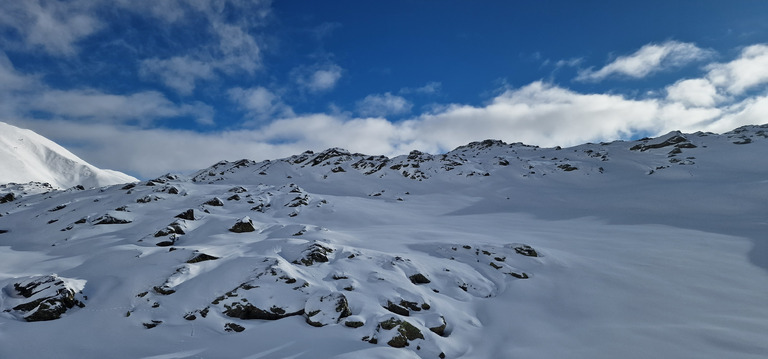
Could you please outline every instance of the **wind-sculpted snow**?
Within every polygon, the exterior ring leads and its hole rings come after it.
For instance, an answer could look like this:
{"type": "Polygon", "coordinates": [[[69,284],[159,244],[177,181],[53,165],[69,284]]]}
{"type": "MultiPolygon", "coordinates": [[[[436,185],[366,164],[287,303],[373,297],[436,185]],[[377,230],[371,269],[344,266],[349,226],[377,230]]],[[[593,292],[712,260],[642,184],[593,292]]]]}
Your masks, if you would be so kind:
{"type": "Polygon", "coordinates": [[[680,357],[695,352],[707,357],[759,357],[766,347],[761,333],[768,331],[765,243],[765,169],[758,165],[768,151],[765,126],[739,129],[725,135],[672,133],[655,139],[583,145],[571,148],[542,148],[491,140],[471,143],[440,156],[416,152],[393,158],[355,154],[337,148],[270,161],[223,161],[188,177],[171,174],[145,181],[96,189],[38,190],[6,185],[0,195],[10,195],[0,208],[0,357],[71,355],[90,357],[354,357],[680,357]],[[38,339],[53,344],[46,348],[35,344],[38,339]]]}

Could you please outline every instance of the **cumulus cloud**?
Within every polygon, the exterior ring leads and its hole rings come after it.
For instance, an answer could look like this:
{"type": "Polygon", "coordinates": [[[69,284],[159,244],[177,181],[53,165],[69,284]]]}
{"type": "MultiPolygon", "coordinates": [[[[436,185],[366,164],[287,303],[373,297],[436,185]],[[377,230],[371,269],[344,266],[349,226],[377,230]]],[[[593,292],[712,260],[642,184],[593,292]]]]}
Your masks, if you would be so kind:
{"type": "Polygon", "coordinates": [[[321,92],[330,90],[334,88],[339,80],[342,76],[342,68],[336,64],[330,63],[324,64],[317,64],[310,66],[302,66],[292,69],[291,76],[300,87],[312,92],[321,92]]]}
{"type": "Polygon", "coordinates": [[[357,102],[357,112],[364,116],[379,116],[383,117],[389,115],[398,115],[408,113],[411,111],[413,104],[408,101],[404,98],[387,92],[383,94],[375,94],[366,96],[365,98],[357,102]]]}
{"type": "Polygon", "coordinates": [[[687,106],[707,107],[711,107],[723,99],[717,92],[717,88],[707,79],[700,78],[698,79],[693,79],[681,80],[666,88],[668,99],[674,102],[679,102],[687,106]]]}
{"type": "MultiPolygon", "coordinates": [[[[408,114],[412,106],[405,98],[388,93],[368,95],[357,103],[357,117],[348,112],[295,114],[276,91],[260,86],[229,89],[227,97],[256,120],[239,130],[211,130],[202,132],[154,127],[161,120],[195,116],[200,123],[212,122],[213,109],[202,103],[175,103],[159,92],[146,91],[124,94],[114,94],[92,89],[60,90],[44,85],[38,76],[18,73],[8,59],[0,56],[0,81],[0,96],[0,118],[16,118],[16,125],[31,128],[57,141],[79,144],[72,151],[98,166],[125,171],[138,176],[153,177],[168,171],[187,172],[206,167],[222,159],[232,160],[247,158],[259,160],[282,157],[308,150],[320,150],[330,147],[344,147],[352,151],[371,154],[400,155],[414,149],[435,153],[446,151],[469,142],[490,138],[545,146],[570,145],[631,137],[639,133],[660,134],[673,130],[723,132],[745,124],[763,123],[768,113],[768,95],[755,93],[768,83],[761,70],[763,44],[744,49],[735,60],[706,66],[700,77],[680,80],[652,94],[640,97],[618,94],[580,92],[543,81],[536,81],[517,88],[507,87],[482,105],[455,103],[435,106],[428,112],[413,115],[401,121],[389,121],[382,117],[388,114],[408,114]],[[44,120],[30,118],[41,113],[44,120]],[[748,69],[753,69],[755,76],[750,77],[748,69]]],[[[307,82],[314,73],[337,65],[303,67],[301,74],[307,82]]]]}
{"type": "Polygon", "coordinates": [[[75,44],[80,40],[92,34],[102,27],[102,23],[91,13],[92,3],[88,1],[71,1],[67,2],[32,0],[26,1],[7,1],[3,6],[3,11],[0,11],[0,28],[12,29],[14,36],[4,37],[3,43],[7,46],[29,50],[34,49],[41,49],[52,55],[59,56],[70,56],[76,54],[77,50],[75,44]]]}
{"type": "Polygon", "coordinates": [[[674,41],[668,41],[660,44],[649,44],[644,46],[631,55],[621,56],[598,70],[587,69],[580,72],[576,80],[581,81],[600,81],[611,76],[621,76],[635,78],[641,78],[653,73],[669,68],[683,66],[691,62],[704,59],[711,55],[711,51],[702,49],[693,44],[674,41]]]}
{"type": "Polygon", "coordinates": [[[707,66],[708,70],[707,79],[714,85],[722,88],[729,94],[739,95],[750,89],[762,84],[768,83],[768,45],[760,44],[750,46],[743,49],[740,55],[736,60],[726,63],[718,63],[707,66]]]}
{"type": "MultiPolygon", "coordinates": [[[[482,106],[455,104],[399,122],[392,122],[380,117],[349,117],[342,114],[310,114],[280,118],[254,129],[200,132],[108,124],[103,122],[89,124],[70,121],[30,121],[18,125],[32,128],[55,140],[79,143],[83,146],[72,151],[98,166],[120,170],[144,177],[152,177],[169,171],[188,172],[206,167],[222,159],[233,160],[244,158],[260,160],[284,157],[309,149],[320,150],[330,147],[343,147],[355,152],[372,154],[399,155],[414,149],[435,153],[446,151],[469,142],[489,138],[547,146],[569,145],[628,137],[640,131],[659,134],[678,129],[685,131],[704,130],[722,132],[746,124],[762,121],[763,114],[768,113],[768,97],[753,98],[721,108],[699,107],[689,108],[681,103],[660,99],[633,99],[618,95],[581,93],[539,81],[517,89],[508,89],[482,106]]],[[[237,95],[244,95],[242,105],[260,109],[269,108],[276,100],[267,92],[257,89],[240,89],[237,95]]]]}

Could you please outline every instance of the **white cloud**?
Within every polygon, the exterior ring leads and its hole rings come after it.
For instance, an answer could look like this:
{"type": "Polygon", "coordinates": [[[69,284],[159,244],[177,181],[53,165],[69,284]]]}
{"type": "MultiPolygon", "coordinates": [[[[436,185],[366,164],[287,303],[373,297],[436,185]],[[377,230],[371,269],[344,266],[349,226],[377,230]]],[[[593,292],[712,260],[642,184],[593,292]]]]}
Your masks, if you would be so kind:
{"type": "Polygon", "coordinates": [[[202,124],[212,124],[214,111],[211,107],[199,102],[177,104],[169,100],[161,93],[154,91],[144,91],[128,94],[113,94],[90,88],[66,90],[53,89],[41,82],[38,75],[26,75],[18,72],[4,54],[0,51],[0,99],[0,118],[26,118],[32,113],[41,113],[51,117],[66,118],[73,120],[102,121],[117,123],[133,122],[143,125],[148,125],[161,119],[183,117],[190,117],[202,124]]]}
{"type": "Polygon", "coordinates": [[[158,78],[167,86],[174,89],[180,93],[186,95],[191,94],[195,87],[195,82],[199,79],[210,79],[214,78],[213,68],[211,64],[196,60],[186,56],[179,56],[166,59],[160,59],[154,58],[143,60],[140,65],[139,75],[146,80],[150,80],[158,78]]]}
{"type": "Polygon", "coordinates": [[[214,52],[215,62],[215,66],[223,72],[231,74],[241,71],[251,73],[262,67],[261,51],[260,47],[254,37],[248,33],[245,29],[239,26],[225,23],[219,20],[215,20],[212,24],[212,29],[218,36],[218,49],[214,52]]]}
{"type": "Polygon", "coordinates": [[[698,78],[700,79],[693,79],[681,80],[666,88],[668,99],[674,102],[679,102],[690,107],[711,107],[722,100],[722,96],[718,95],[716,87],[711,82],[706,79],[698,78]]]}
{"type": "Polygon", "coordinates": [[[26,0],[24,1],[8,1],[3,4],[3,11],[0,11],[0,27],[13,29],[20,38],[20,42],[8,37],[3,41],[8,46],[23,48],[27,50],[41,48],[49,54],[59,56],[70,56],[77,53],[76,42],[92,34],[102,26],[101,22],[91,13],[92,2],[86,1],[72,1],[66,2],[54,1],[26,0]]]}
{"type": "Polygon", "coordinates": [[[707,58],[711,55],[711,51],[702,49],[691,43],[685,43],[674,41],[668,41],[661,44],[647,44],[631,55],[618,57],[612,62],[596,71],[589,69],[580,71],[576,80],[581,81],[599,81],[611,76],[624,76],[634,78],[641,78],[653,73],[672,67],[677,67],[685,65],[691,62],[707,58]]]}
{"type": "Polygon", "coordinates": [[[388,92],[387,93],[381,94],[368,95],[363,99],[357,102],[357,112],[364,116],[379,116],[384,117],[388,115],[398,115],[408,113],[411,111],[413,104],[408,101],[404,98],[400,96],[393,95],[388,92]]]}
{"type": "Polygon", "coordinates": [[[128,95],[118,95],[105,93],[95,90],[89,89],[87,90],[46,90],[30,100],[26,103],[30,110],[46,112],[52,115],[74,119],[99,120],[108,120],[118,122],[134,121],[146,125],[152,123],[158,119],[187,116],[195,117],[198,122],[211,124],[213,110],[208,106],[201,103],[176,105],[159,92],[153,91],[147,91],[135,93],[128,95]]]}
{"type": "Polygon", "coordinates": [[[342,76],[342,68],[336,64],[330,63],[325,64],[318,64],[311,66],[301,66],[296,68],[291,71],[291,75],[296,83],[301,87],[310,91],[311,92],[321,92],[330,90],[334,88],[339,80],[342,76]]]}
{"type": "Polygon", "coordinates": [[[0,50],[0,93],[15,90],[20,90],[32,87],[38,83],[38,79],[34,77],[21,75],[15,69],[12,63],[5,53],[0,50]]]}
{"type": "Polygon", "coordinates": [[[707,66],[709,72],[707,75],[708,80],[718,87],[724,88],[727,93],[737,95],[762,84],[768,83],[768,45],[759,44],[761,45],[753,45],[743,49],[739,58],[730,62],[722,64],[718,63],[707,66]]]}
{"type": "Polygon", "coordinates": [[[283,103],[279,96],[267,89],[259,86],[247,89],[237,87],[229,90],[228,94],[232,100],[238,104],[242,108],[249,112],[249,116],[259,120],[263,120],[273,116],[293,116],[293,112],[291,108],[283,103]]]}
{"type": "MultiPolygon", "coordinates": [[[[569,145],[628,137],[639,132],[659,134],[678,129],[685,131],[726,131],[741,125],[763,121],[768,110],[768,97],[751,98],[726,107],[689,107],[682,103],[664,99],[631,99],[620,95],[585,94],[542,82],[535,82],[518,89],[508,89],[483,106],[452,104],[430,113],[423,114],[402,122],[392,122],[382,118],[350,118],[343,114],[313,114],[283,117],[254,129],[198,133],[191,131],[141,127],[103,122],[43,121],[30,121],[18,125],[32,128],[55,140],[81,143],[88,151],[72,150],[88,161],[102,167],[121,170],[144,177],[156,176],[169,171],[188,172],[206,167],[222,159],[233,160],[244,158],[259,160],[278,158],[308,150],[320,150],[330,147],[343,147],[355,152],[391,155],[403,154],[413,149],[435,153],[451,149],[469,142],[489,138],[547,146],[569,145]]],[[[231,95],[244,107],[268,112],[277,102],[277,96],[267,90],[258,88],[233,90],[231,95]]],[[[92,114],[92,110],[82,110],[78,114],[92,114]]]]}

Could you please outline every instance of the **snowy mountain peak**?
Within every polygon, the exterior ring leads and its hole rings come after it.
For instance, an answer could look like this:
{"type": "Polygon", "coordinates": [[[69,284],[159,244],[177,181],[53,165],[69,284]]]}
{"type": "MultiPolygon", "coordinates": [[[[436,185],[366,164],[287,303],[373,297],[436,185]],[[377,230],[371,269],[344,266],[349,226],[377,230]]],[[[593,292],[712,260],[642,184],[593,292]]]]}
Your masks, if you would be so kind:
{"type": "Polygon", "coordinates": [[[30,130],[19,128],[6,123],[0,122],[0,184],[7,183],[16,183],[37,182],[48,183],[57,188],[66,188],[78,185],[89,187],[97,187],[114,184],[137,181],[134,177],[116,171],[99,169],[89,164],[61,146],[30,130]]]}

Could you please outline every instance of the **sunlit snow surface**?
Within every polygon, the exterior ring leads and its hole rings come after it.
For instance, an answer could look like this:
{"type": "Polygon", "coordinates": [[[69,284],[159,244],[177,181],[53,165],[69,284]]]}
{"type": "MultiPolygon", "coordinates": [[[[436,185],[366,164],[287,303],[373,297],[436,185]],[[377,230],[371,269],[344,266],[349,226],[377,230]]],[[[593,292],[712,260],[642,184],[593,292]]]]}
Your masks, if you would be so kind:
{"type": "Polygon", "coordinates": [[[54,187],[61,189],[81,185],[87,188],[136,181],[136,178],[117,171],[101,169],[87,163],[66,149],[46,138],[30,130],[19,128],[0,121],[0,185],[10,182],[21,183],[34,182],[47,183],[54,187]]]}
{"type": "Polygon", "coordinates": [[[127,186],[28,194],[0,206],[0,265],[1,289],[30,277],[54,274],[82,285],[83,308],[72,308],[55,321],[25,322],[10,307],[12,293],[2,293],[0,320],[0,357],[223,358],[438,358],[441,353],[448,358],[764,358],[768,351],[768,248],[765,237],[768,220],[767,128],[751,127],[722,135],[673,133],[656,139],[549,149],[490,142],[474,143],[437,157],[419,153],[390,159],[348,153],[339,149],[265,162],[223,162],[188,177],[171,176],[127,186]],[[274,320],[244,319],[226,314],[237,304],[305,313],[274,320]],[[380,324],[391,319],[408,322],[422,333],[402,349],[387,344],[399,333],[380,324]],[[349,317],[333,311],[339,292],[348,300],[349,317]],[[251,223],[253,231],[232,231],[237,223],[251,223]],[[192,217],[176,218],[192,208],[192,217]],[[429,330],[446,323],[443,332],[429,330]],[[429,282],[412,279],[421,273],[429,282]]]}

